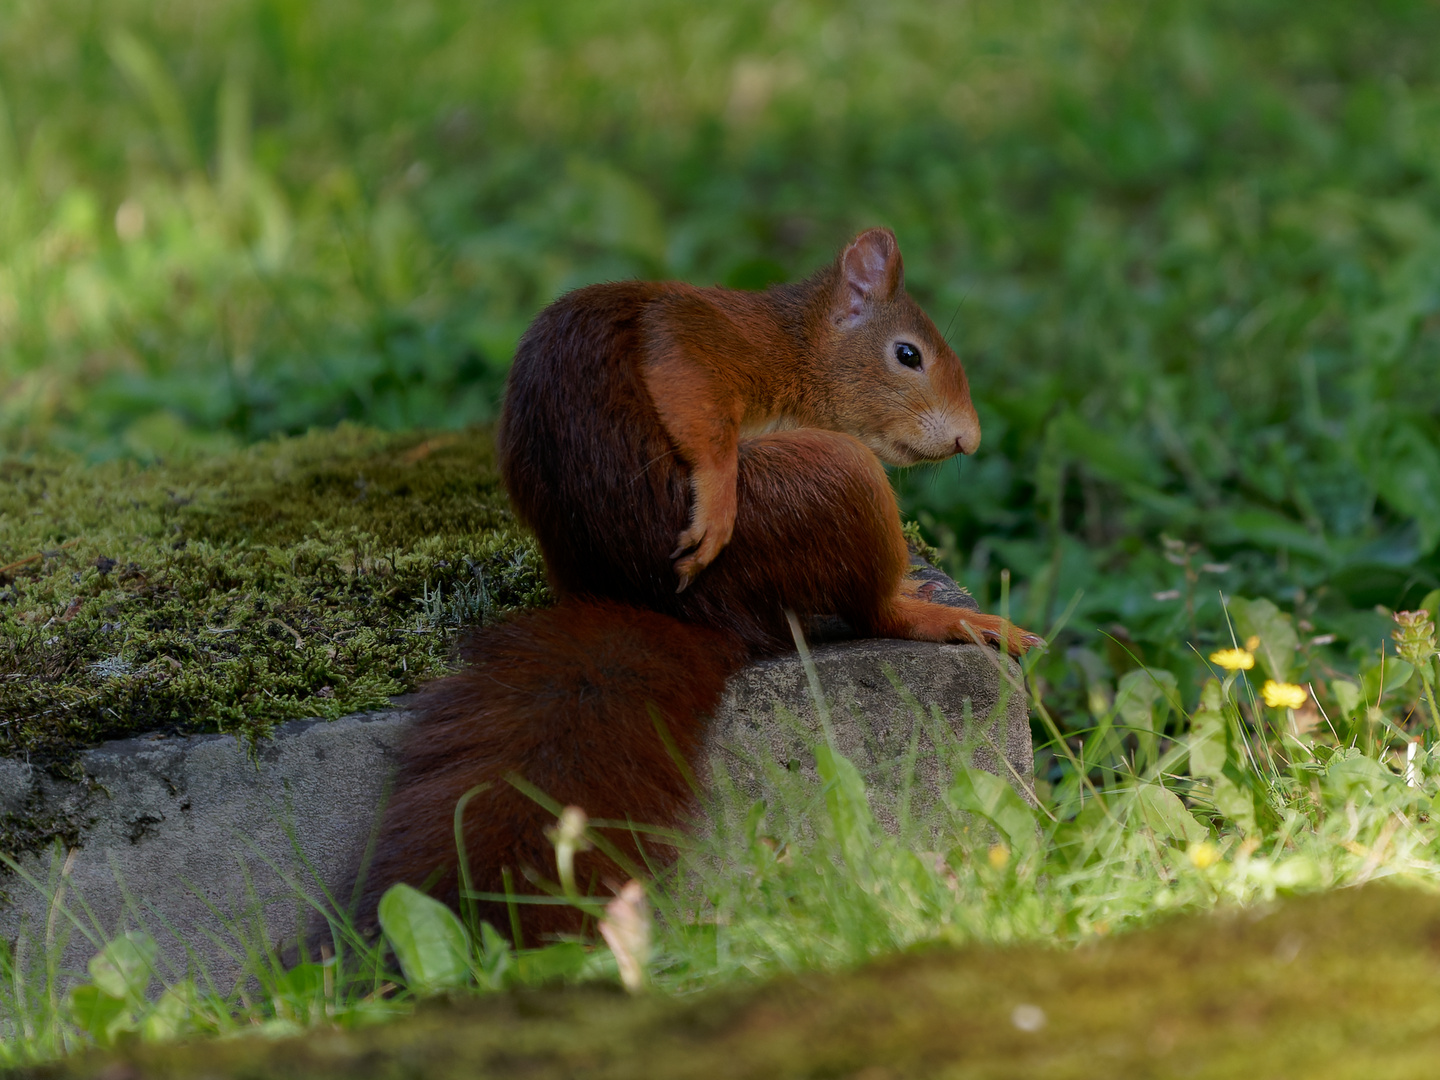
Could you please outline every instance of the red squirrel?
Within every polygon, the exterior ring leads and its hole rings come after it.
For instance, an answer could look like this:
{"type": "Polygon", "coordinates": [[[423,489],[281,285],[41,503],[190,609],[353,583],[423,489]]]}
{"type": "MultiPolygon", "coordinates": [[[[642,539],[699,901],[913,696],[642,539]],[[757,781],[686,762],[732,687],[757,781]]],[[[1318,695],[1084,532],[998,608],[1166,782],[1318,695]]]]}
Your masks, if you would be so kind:
{"type": "MultiPolygon", "coordinates": [[[[981,432],[960,361],[904,287],[901,251],[888,228],[859,233],[830,265],[804,281],[756,292],[634,281],[589,286],[565,295],[541,312],[521,339],[511,368],[498,439],[502,476],[518,514],[537,536],[557,604],[478,631],[461,652],[468,665],[424,690],[362,892],[362,923],[386,887],[404,880],[455,904],[459,895],[453,815],[462,794],[484,784],[463,815],[473,889],[494,895],[505,890],[504,867],[523,893],[526,874],[553,878],[554,853],[546,834],[555,817],[505,778],[517,774],[559,803],[581,806],[592,818],[676,827],[694,810],[694,797],[674,751],[696,767],[705,727],[730,675],[750,660],[794,648],[785,610],[807,617],[839,616],[862,635],[932,641],[993,641],[1018,654],[1042,640],[991,615],[930,602],[906,575],[909,559],[896,501],[881,462],[906,465],[975,452],[981,432]]],[[[518,906],[525,940],[581,926],[577,909],[552,904],[518,906]]],[[[626,876],[601,852],[575,860],[580,886],[626,876]]],[[[636,864],[667,854],[624,829],[609,829],[606,836],[636,864]]],[[[485,900],[479,913],[501,929],[510,926],[505,904],[485,900]]]]}

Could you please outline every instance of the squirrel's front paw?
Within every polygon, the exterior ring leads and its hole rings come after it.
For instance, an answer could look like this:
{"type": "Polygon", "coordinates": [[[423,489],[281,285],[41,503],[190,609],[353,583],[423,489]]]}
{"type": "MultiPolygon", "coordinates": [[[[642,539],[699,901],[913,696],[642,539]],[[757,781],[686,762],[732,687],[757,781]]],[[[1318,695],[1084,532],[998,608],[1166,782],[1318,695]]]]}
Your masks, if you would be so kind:
{"type": "Polygon", "coordinates": [[[707,528],[702,522],[693,524],[680,535],[677,547],[671,554],[679,580],[677,592],[683,592],[701,571],[714,560],[729,538],[719,539],[718,530],[707,528]]]}
{"type": "Polygon", "coordinates": [[[1047,644],[1044,638],[992,615],[974,614],[966,620],[965,631],[974,643],[1002,646],[1013,656],[1022,656],[1031,648],[1047,644]]]}

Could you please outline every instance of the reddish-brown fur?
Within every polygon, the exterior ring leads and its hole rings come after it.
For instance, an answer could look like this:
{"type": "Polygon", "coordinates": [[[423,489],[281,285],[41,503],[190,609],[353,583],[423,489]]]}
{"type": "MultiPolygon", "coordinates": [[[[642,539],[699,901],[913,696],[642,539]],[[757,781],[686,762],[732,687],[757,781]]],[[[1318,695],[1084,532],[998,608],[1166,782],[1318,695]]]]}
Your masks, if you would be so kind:
{"type": "MultiPolygon", "coordinates": [[[[410,745],[386,813],[384,839],[366,878],[371,885],[364,910],[372,910],[384,888],[397,881],[432,885],[432,893],[455,905],[460,898],[453,819],[458,799],[478,784],[490,786],[466,806],[465,834],[476,892],[503,893],[502,867],[511,866],[518,893],[536,893],[520,872],[530,866],[555,879],[553,850],[544,833],[555,817],[506,781],[517,773],[562,804],[581,804],[592,817],[640,823],[677,824],[691,805],[693,793],[651,718],[652,707],[679,753],[693,759],[703,733],[702,719],[714,709],[729,673],[745,659],[739,640],[723,631],[683,625],[666,616],[608,602],[571,601],[555,608],[529,612],[473,637],[465,653],[470,666],[430,686],[422,697],[423,730],[410,745]]],[[[526,940],[575,926],[576,912],[564,906],[523,906],[526,940]]],[[[576,875],[582,886],[599,877],[624,878],[608,859],[594,852],[576,858],[576,875]]],[[[636,865],[669,851],[648,843],[643,854],[627,830],[610,828],[604,832],[636,865]]],[[[480,915],[509,933],[508,912],[503,904],[481,902],[480,915]]]]}
{"type": "MultiPolygon", "coordinates": [[[[792,648],[786,613],[841,616],[862,634],[930,640],[1002,639],[1015,652],[1039,641],[992,616],[925,602],[903,586],[908,556],[894,496],[875,451],[901,462],[972,451],[980,437],[961,364],[904,289],[898,249],[889,231],[873,229],[857,238],[833,265],[805,282],[752,294],[666,283],[628,282],[588,287],[562,297],[540,314],[522,339],[512,368],[499,441],[503,476],[517,511],[537,535],[560,606],[478,633],[466,657],[471,666],[431,686],[383,824],[366,907],[394,880],[421,884],[443,868],[439,894],[455,898],[453,806],[477,782],[493,785],[469,804],[466,838],[477,889],[497,891],[501,866],[531,866],[553,878],[553,853],[543,831],[554,818],[502,780],[509,771],[593,816],[670,826],[682,822],[691,797],[649,719],[657,707],[683,753],[692,758],[726,678],[747,659],[792,648]],[[924,381],[887,358],[897,335],[924,350],[924,381]],[[915,426],[914,417],[933,404],[954,421],[938,435],[915,426]],[[746,427],[790,428],[744,438],[746,427]]],[[[525,911],[526,935],[577,926],[572,909],[538,905],[525,911]]],[[[579,874],[618,874],[607,860],[592,854],[579,874]]]]}

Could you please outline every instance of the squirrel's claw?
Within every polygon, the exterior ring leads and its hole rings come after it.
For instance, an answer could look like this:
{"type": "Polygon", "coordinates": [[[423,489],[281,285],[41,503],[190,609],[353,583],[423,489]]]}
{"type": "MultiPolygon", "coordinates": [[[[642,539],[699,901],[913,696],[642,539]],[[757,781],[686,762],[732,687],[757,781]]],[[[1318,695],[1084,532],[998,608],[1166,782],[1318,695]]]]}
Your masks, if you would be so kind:
{"type": "Polygon", "coordinates": [[[679,582],[676,590],[677,594],[685,591],[713,556],[705,557],[705,531],[693,526],[680,535],[678,545],[670,555],[679,578],[679,582]]]}
{"type": "Polygon", "coordinates": [[[698,575],[713,559],[716,552],[707,552],[706,547],[703,543],[699,548],[677,561],[675,567],[679,580],[676,593],[684,592],[698,575]]]}
{"type": "MultiPolygon", "coordinates": [[[[1007,645],[1009,653],[1013,656],[1022,656],[1031,648],[1046,645],[1045,638],[1017,627],[1010,625],[1007,645]]],[[[998,637],[995,644],[1000,644],[998,637]]]]}
{"type": "Polygon", "coordinates": [[[970,627],[971,638],[978,644],[986,644],[994,646],[1005,646],[1008,653],[1013,656],[1023,656],[1030,648],[1046,645],[1045,638],[1007,623],[1003,623],[997,626],[970,627]]]}
{"type": "Polygon", "coordinates": [[[729,531],[706,526],[702,523],[694,523],[680,535],[677,546],[670,557],[675,563],[675,568],[680,580],[676,592],[683,592],[691,583],[721,552],[729,538],[729,531]]]}
{"type": "Polygon", "coordinates": [[[693,523],[679,535],[676,547],[669,556],[671,560],[676,560],[688,554],[698,555],[703,546],[708,531],[703,524],[693,523]]]}

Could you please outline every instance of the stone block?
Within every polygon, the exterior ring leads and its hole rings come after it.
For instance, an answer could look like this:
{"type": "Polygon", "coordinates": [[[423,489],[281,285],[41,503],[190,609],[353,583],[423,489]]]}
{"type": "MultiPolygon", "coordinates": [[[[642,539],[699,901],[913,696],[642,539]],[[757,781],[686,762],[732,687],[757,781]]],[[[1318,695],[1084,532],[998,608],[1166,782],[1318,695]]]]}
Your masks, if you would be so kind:
{"type": "MultiPolygon", "coordinates": [[[[954,776],[958,754],[972,765],[1006,778],[1032,802],[1033,754],[1027,698],[1019,665],[990,649],[975,645],[929,645],[903,641],[870,639],[823,646],[814,651],[815,672],[826,704],[836,748],[861,770],[876,818],[893,831],[902,788],[912,785],[909,809],[913,817],[924,817],[954,776]]],[[[821,716],[806,672],[796,657],[787,657],[753,664],[732,679],[706,742],[711,771],[722,769],[740,794],[755,800],[766,797],[766,763],[774,763],[807,776],[815,776],[813,747],[824,740],[821,716]]]]}
{"type": "MultiPolygon", "coordinates": [[[[313,893],[339,887],[370,835],[411,716],[400,709],[325,721],[297,721],[282,726],[252,754],[232,737],[139,738],[108,743],[82,754],[85,782],[60,781],[22,762],[0,760],[0,814],[65,817],[81,826],[66,884],[70,910],[83,911],[73,898],[82,896],[104,938],[143,923],[156,937],[177,976],[193,961],[203,962],[218,984],[235,975],[233,928],[259,926],[271,941],[293,936],[301,918],[288,878],[313,893]]],[[[1002,690],[1001,663],[1017,678],[1019,669],[979,646],[943,646],[891,641],[854,641],[815,649],[816,670],[830,705],[836,743],[864,772],[881,822],[893,822],[893,791],[916,733],[919,806],[945,786],[953,766],[943,747],[952,736],[973,755],[974,762],[1026,788],[1031,774],[1030,734],[1024,694],[1002,690]],[[919,733],[915,713],[891,678],[922,707],[919,733]]],[[[819,718],[801,662],[792,656],[757,664],[736,675],[715,718],[706,756],[746,796],[765,796],[765,758],[813,771],[812,743],[819,735],[819,718]]],[[[10,874],[0,873],[0,938],[43,931],[49,913],[47,897],[10,874]]],[[[29,854],[20,861],[24,871],[41,882],[55,880],[61,856],[29,854]]],[[[93,947],[73,931],[65,965],[81,971],[93,947]]]]}

